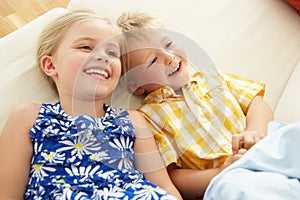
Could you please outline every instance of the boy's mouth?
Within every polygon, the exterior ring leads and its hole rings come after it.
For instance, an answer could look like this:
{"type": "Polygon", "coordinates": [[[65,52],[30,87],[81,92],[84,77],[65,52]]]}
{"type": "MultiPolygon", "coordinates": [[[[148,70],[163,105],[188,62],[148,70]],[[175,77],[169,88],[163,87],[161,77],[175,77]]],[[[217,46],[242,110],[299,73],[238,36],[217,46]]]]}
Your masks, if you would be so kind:
{"type": "Polygon", "coordinates": [[[92,76],[96,78],[105,79],[107,79],[111,77],[111,73],[107,68],[105,69],[95,68],[96,67],[92,68],[89,68],[83,71],[87,74],[92,76]]]}
{"type": "Polygon", "coordinates": [[[181,70],[182,64],[180,61],[177,66],[167,75],[170,76],[171,76],[175,74],[181,70]]]}

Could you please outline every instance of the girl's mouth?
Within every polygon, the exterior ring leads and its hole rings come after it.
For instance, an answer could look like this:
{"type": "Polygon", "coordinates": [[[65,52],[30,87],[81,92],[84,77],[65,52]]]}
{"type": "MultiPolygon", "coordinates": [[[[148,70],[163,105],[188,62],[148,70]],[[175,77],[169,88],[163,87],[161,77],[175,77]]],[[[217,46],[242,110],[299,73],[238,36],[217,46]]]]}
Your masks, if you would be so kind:
{"type": "Polygon", "coordinates": [[[109,70],[107,69],[94,68],[90,68],[83,71],[85,72],[85,73],[92,76],[96,78],[105,79],[105,80],[109,78],[110,78],[111,74],[109,70]]]}

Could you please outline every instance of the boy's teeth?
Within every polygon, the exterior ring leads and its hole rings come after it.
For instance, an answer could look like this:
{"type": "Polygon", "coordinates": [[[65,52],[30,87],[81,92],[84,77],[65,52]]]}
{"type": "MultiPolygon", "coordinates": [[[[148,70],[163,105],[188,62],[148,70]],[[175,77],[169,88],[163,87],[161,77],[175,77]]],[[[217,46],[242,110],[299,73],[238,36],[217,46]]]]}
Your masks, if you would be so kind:
{"type": "Polygon", "coordinates": [[[105,77],[106,78],[108,78],[109,75],[106,71],[98,69],[89,69],[85,72],[88,74],[95,75],[101,75],[105,77]]]}
{"type": "Polygon", "coordinates": [[[168,74],[171,75],[178,71],[180,67],[180,64],[177,64],[179,65],[168,74]]]}

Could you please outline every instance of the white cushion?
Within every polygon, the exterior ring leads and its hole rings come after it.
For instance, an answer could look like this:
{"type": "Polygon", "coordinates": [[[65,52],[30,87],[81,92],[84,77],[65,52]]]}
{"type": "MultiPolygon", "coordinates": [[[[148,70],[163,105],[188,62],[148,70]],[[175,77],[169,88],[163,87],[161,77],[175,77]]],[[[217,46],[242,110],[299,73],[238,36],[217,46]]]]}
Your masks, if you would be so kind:
{"type": "Polygon", "coordinates": [[[56,8],[39,17],[12,33],[0,39],[0,93],[1,108],[0,123],[0,130],[1,130],[12,108],[16,105],[22,102],[50,102],[56,99],[56,95],[45,80],[40,74],[35,62],[36,41],[39,34],[44,27],[49,21],[67,11],[65,8],[56,8]]]}
{"type": "Polygon", "coordinates": [[[300,62],[299,62],[290,79],[288,82],[284,91],[277,106],[275,113],[276,118],[279,120],[287,122],[292,122],[300,119],[300,87],[300,62]]]}

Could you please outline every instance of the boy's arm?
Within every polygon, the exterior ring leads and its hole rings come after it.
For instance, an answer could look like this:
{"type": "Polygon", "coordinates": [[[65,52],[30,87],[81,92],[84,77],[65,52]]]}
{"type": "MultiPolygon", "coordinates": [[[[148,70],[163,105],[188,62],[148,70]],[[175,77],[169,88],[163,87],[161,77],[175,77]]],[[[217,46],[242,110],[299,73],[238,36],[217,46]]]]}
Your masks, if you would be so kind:
{"type": "Polygon", "coordinates": [[[223,165],[217,168],[205,169],[201,170],[195,169],[186,169],[178,168],[175,164],[175,163],[169,165],[167,169],[172,180],[178,189],[181,193],[183,197],[188,198],[196,198],[203,197],[204,194],[211,180],[218,174],[227,167],[236,161],[239,160],[246,151],[245,149],[240,149],[237,154],[227,157],[223,165]]]}
{"type": "Polygon", "coordinates": [[[33,124],[35,120],[35,115],[32,114],[32,104],[23,104],[16,107],[10,115],[8,120],[0,136],[0,199],[23,199],[24,192],[25,192],[28,181],[30,166],[33,150],[31,140],[29,135],[29,131],[33,124]]]}
{"type": "Polygon", "coordinates": [[[192,169],[187,169],[177,168],[174,163],[168,166],[168,168],[169,174],[173,182],[176,186],[184,198],[198,198],[203,196],[205,191],[211,180],[214,177],[219,173],[221,172],[221,168],[214,168],[202,170],[192,169]]]}
{"type": "Polygon", "coordinates": [[[248,108],[246,115],[246,130],[244,133],[240,134],[233,135],[232,141],[232,145],[233,153],[236,153],[241,146],[246,149],[250,148],[256,143],[260,140],[267,135],[267,126],[269,121],[273,120],[273,113],[271,109],[267,103],[265,102],[261,96],[255,96],[251,102],[248,108]]]}
{"type": "Polygon", "coordinates": [[[136,136],[136,140],[134,144],[134,148],[135,156],[134,160],[136,169],[143,173],[148,181],[153,183],[162,188],[170,194],[174,196],[178,199],[182,199],[180,194],[172,182],[158,150],[151,130],[148,123],[142,115],[137,111],[130,111],[129,114],[135,130],[136,136]]]}

